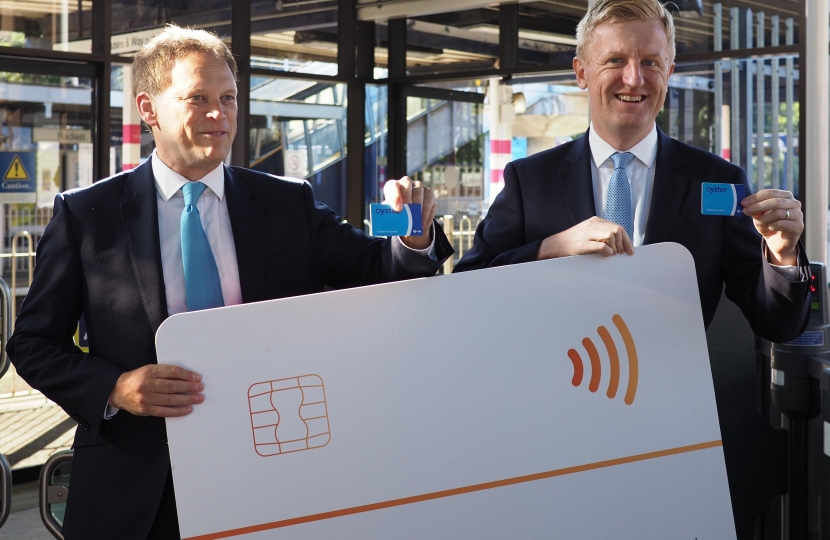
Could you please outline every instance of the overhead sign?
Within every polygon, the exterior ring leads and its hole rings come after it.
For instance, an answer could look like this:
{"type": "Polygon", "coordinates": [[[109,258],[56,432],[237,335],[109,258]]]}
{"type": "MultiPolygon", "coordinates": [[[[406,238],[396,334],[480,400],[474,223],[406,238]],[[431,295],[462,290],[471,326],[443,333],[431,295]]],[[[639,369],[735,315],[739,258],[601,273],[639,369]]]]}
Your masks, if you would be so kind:
{"type": "Polygon", "coordinates": [[[191,540],[230,538],[273,539],[364,538],[443,539],[530,539],[665,538],[736,539],[710,367],[692,256],[677,243],[638,247],[633,256],[580,256],[176,315],[163,322],[156,337],[159,362],[181,365],[203,374],[205,401],[186,417],[166,419],[181,536],[191,540]],[[449,327],[441,325],[434,316],[441,306],[465,306],[449,327]]]}
{"type": "Polygon", "coordinates": [[[0,152],[0,191],[0,203],[36,203],[36,194],[35,175],[37,171],[36,164],[36,152],[0,152]]]}
{"type": "MultiPolygon", "coordinates": [[[[153,29],[115,35],[111,36],[110,52],[115,55],[123,55],[137,52],[139,50],[154,37],[163,31],[164,27],[158,27],[153,29]]],[[[91,52],[91,39],[84,39],[64,43],[60,42],[53,44],[53,49],[75,52],[91,52]]]]}

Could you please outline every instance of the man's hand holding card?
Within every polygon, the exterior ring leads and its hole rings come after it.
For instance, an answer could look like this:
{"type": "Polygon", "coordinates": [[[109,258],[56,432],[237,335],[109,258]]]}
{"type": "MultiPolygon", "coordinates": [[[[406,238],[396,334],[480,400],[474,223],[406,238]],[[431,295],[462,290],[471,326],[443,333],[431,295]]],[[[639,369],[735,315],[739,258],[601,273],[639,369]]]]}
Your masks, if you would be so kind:
{"type": "Polygon", "coordinates": [[[741,200],[744,214],[751,216],[756,228],[766,241],[769,253],[769,262],[778,265],[797,265],[797,249],[798,241],[804,229],[803,215],[800,202],[788,191],[773,189],[764,189],[741,200]]]}
{"type": "MultiPolygon", "coordinates": [[[[389,180],[384,186],[384,204],[396,212],[404,212],[404,205],[420,205],[420,216],[416,216],[418,207],[410,207],[407,216],[411,216],[412,225],[408,235],[400,236],[403,243],[413,249],[427,249],[432,243],[432,223],[435,216],[437,207],[434,195],[429,188],[425,186],[419,181],[413,181],[408,177],[404,177],[399,180],[389,180]],[[422,233],[418,234],[419,229],[422,233]]],[[[373,232],[373,234],[382,234],[379,232],[373,232]]],[[[372,218],[374,223],[374,212],[372,218]]]]}

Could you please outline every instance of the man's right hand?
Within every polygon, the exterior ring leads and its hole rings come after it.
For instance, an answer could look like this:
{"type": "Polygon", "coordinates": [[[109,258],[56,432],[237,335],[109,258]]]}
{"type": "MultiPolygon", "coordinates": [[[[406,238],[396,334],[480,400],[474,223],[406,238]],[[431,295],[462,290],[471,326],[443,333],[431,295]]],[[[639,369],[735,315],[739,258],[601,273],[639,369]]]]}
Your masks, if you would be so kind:
{"type": "Polygon", "coordinates": [[[537,255],[537,260],[540,260],[593,253],[600,253],[605,257],[625,253],[632,256],[634,252],[632,241],[623,227],[616,223],[594,216],[564,231],[546,238],[541,242],[537,255]]]}
{"type": "Polygon", "coordinates": [[[109,399],[109,405],[139,416],[175,417],[189,415],[193,410],[193,405],[204,402],[204,397],[200,392],[205,388],[201,380],[201,375],[178,366],[163,364],[149,364],[132,371],[123,373],[117,380],[109,399]]]}

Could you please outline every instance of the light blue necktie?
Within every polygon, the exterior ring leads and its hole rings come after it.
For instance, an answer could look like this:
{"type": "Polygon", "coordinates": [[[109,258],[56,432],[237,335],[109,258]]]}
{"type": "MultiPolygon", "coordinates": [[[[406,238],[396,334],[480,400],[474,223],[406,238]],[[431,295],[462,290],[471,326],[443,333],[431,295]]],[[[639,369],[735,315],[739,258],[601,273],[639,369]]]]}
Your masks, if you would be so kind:
{"type": "Polygon", "coordinates": [[[627,231],[629,238],[633,240],[633,214],[630,184],[625,169],[635,157],[631,152],[616,152],[610,156],[614,164],[614,168],[609,185],[606,199],[605,218],[622,226],[627,231]]]}
{"type": "Polygon", "coordinates": [[[189,182],[182,187],[185,205],[181,219],[181,239],[187,310],[193,311],[224,306],[220,280],[217,266],[204,230],[196,204],[207,186],[201,182],[189,182]]]}

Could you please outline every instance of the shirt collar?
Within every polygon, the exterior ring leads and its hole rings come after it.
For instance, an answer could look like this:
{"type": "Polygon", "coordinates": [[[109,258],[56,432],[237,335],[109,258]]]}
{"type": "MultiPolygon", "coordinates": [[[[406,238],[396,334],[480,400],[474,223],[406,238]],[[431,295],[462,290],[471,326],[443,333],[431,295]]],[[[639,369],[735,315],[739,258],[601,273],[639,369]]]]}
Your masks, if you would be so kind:
{"type": "MultiPolygon", "coordinates": [[[[151,164],[155,180],[157,192],[161,195],[165,202],[169,201],[189,180],[173,170],[169,167],[159,158],[154,150],[151,156],[151,164]]],[[[224,196],[224,171],[223,164],[220,163],[216,168],[199,180],[208,186],[221,201],[224,196]]]]}
{"type": "MultiPolygon", "coordinates": [[[[657,137],[657,129],[655,124],[650,132],[639,142],[627,151],[631,153],[649,169],[653,166],[656,159],[658,138],[657,137]]],[[[589,131],[589,144],[595,165],[598,168],[608,160],[612,154],[618,151],[599,136],[593,128],[592,122],[589,131]]]]}

